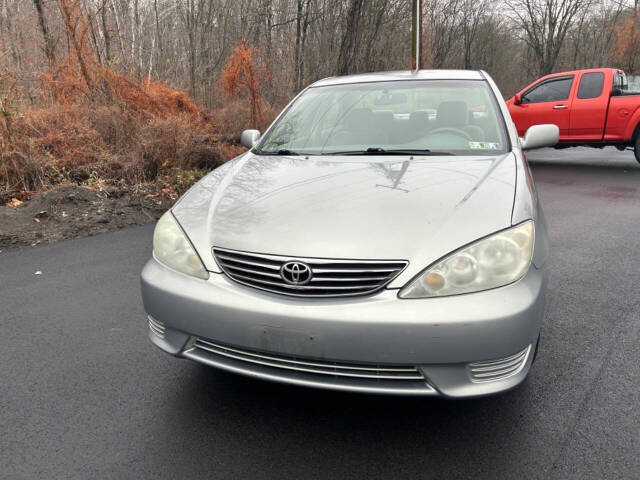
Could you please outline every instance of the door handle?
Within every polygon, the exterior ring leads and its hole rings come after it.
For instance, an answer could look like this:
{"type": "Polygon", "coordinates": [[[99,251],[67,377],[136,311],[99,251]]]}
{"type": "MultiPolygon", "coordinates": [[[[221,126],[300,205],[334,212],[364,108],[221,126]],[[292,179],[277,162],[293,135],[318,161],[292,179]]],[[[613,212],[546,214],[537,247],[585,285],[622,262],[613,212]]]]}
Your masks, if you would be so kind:
{"type": "Polygon", "coordinates": [[[564,105],[556,105],[552,108],[557,110],[562,109],[566,109],[568,108],[564,105]]]}

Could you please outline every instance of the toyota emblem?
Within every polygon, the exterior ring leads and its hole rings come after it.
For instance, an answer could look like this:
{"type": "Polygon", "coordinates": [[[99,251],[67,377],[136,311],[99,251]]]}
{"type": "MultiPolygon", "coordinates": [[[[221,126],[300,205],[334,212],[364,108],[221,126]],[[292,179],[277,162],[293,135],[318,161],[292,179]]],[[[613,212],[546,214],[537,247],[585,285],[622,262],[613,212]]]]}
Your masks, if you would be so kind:
{"type": "Polygon", "coordinates": [[[303,263],[295,261],[285,263],[281,268],[280,271],[281,278],[290,285],[299,286],[309,283],[312,277],[312,271],[310,267],[303,263]]]}

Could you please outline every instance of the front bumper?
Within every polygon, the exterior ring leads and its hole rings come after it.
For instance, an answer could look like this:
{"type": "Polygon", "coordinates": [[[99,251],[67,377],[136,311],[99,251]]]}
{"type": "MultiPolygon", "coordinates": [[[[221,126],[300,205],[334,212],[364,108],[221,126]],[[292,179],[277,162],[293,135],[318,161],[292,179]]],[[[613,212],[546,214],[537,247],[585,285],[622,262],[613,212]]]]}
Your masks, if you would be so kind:
{"type": "MultiPolygon", "coordinates": [[[[525,378],[529,370],[542,319],[546,272],[532,267],[520,281],[505,287],[473,294],[439,298],[404,300],[397,299],[397,290],[384,290],[374,295],[361,297],[322,299],[296,298],[267,293],[237,284],[221,274],[212,273],[207,281],[180,274],[151,259],[144,268],[141,279],[142,296],[146,312],[157,325],[148,333],[155,344],[170,354],[189,358],[224,369],[256,377],[304,385],[355,391],[464,397],[492,394],[513,388],[525,378]],[[414,366],[424,377],[422,381],[401,382],[314,374],[281,367],[282,361],[286,365],[303,363],[322,364],[324,370],[331,367],[338,371],[345,368],[385,371],[394,366],[414,366]],[[474,377],[473,362],[508,362],[512,366],[514,355],[523,354],[521,363],[507,375],[494,380],[474,377]],[[199,347],[198,342],[217,346],[227,353],[199,347]],[[280,363],[274,367],[273,360],[263,361],[265,355],[280,363]],[[230,356],[227,349],[240,351],[230,356]],[[248,361],[258,356],[262,362],[248,361]]],[[[501,363],[481,364],[483,370],[498,369],[501,363]]]]}

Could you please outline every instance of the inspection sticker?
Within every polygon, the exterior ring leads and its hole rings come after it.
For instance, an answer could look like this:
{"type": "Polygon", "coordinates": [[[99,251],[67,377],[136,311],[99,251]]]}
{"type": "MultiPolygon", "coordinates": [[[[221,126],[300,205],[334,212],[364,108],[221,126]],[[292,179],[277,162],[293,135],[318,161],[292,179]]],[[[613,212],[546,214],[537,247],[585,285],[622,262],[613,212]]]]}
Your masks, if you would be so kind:
{"type": "Polygon", "coordinates": [[[474,142],[470,141],[469,144],[469,148],[472,149],[493,149],[497,150],[500,149],[500,144],[498,143],[484,142],[474,142]]]}

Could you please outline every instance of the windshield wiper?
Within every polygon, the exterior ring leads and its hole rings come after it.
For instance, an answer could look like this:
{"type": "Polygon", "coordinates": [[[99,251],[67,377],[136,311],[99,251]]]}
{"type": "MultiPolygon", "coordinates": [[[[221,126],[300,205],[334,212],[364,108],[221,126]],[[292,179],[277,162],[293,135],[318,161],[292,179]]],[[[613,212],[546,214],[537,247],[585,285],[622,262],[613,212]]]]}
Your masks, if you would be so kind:
{"type": "Polygon", "coordinates": [[[259,155],[273,155],[294,156],[303,155],[303,154],[292,150],[286,149],[281,149],[277,151],[270,151],[256,150],[253,152],[259,155]]]}
{"type": "Polygon", "coordinates": [[[277,155],[284,155],[289,156],[296,155],[301,155],[301,153],[292,150],[286,149],[281,149],[277,151],[277,155]]]}
{"type": "Polygon", "coordinates": [[[454,155],[454,153],[442,151],[434,151],[427,149],[385,149],[378,147],[371,147],[364,150],[355,150],[349,151],[327,152],[322,155],[430,155],[434,156],[449,155],[454,155]]]}

